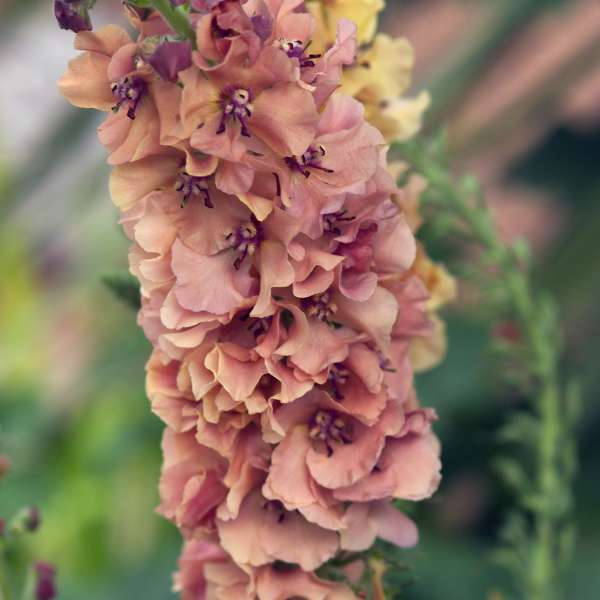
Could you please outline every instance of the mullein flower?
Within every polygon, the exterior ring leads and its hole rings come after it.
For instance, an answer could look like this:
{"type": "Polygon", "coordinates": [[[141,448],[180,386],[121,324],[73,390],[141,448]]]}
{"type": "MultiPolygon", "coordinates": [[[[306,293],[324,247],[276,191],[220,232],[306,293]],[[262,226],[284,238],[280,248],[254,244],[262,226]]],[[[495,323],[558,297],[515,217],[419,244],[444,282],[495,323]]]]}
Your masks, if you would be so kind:
{"type": "Polygon", "coordinates": [[[340,583],[328,582],[300,569],[288,566],[284,569],[279,569],[269,566],[242,569],[216,544],[199,540],[187,540],[179,561],[179,570],[175,576],[174,590],[181,593],[182,600],[198,600],[205,597],[230,598],[237,600],[254,600],[258,597],[262,600],[281,600],[284,594],[288,597],[301,597],[307,600],[359,600],[350,588],[340,583]]]}
{"type": "Polygon", "coordinates": [[[313,572],[342,551],[364,551],[379,537],[407,548],[418,541],[416,526],[389,503],[393,498],[415,501],[431,496],[440,482],[439,445],[430,428],[436,412],[418,407],[413,382],[415,339],[427,344],[437,329],[431,314],[445,292],[423,259],[388,167],[386,137],[368,121],[377,102],[403,93],[413,59],[405,54],[384,65],[386,54],[406,47],[381,37],[357,55],[358,43],[371,43],[380,2],[325,1],[319,6],[330,18],[326,27],[297,0],[278,2],[220,0],[191,2],[190,24],[195,28],[196,44],[173,39],[155,12],[143,21],[128,9],[129,20],[141,32],[135,41],[115,26],[78,34],[75,46],[82,51],[59,84],[74,105],[112,112],[98,131],[115,167],[109,187],[130,245],[130,270],[141,282],[141,309],[137,320],[153,346],[145,382],[152,409],[165,422],[159,512],[177,526],[186,540],[175,585],[186,600],[210,597],[275,600],[291,594],[316,600],[357,598],[347,586],[318,578],[313,572]],[[349,8],[357,13],[358,25],[336,17],[349,8]],[[360,55],[378,64],[363,73],[360,55]],[[381,81],[401,72],[401,82],[381,81]],[[344,94],[344,81],[354,97],[344,94]]]}
{"type": "Polygon", "coordinates": [[[385,7],[385,0],[309,0],[307,3],[309,11],[316,17],[322,37],[331,39],[335,33],[335,23],[344,18],[352,20],[357,26],[357,40],[360,45],[371,41],[377,28],[377,22],[379,14],[385,7]]]}
{"type": "Polygon", "coordinates": [[[414,61],[414,51],[408,40],[401,38],[394,39],[384,34],[377,34],[370,45],[360,50],[353,65],[344,71],[341,90],[361,101],[365,107],[365,118],[372,124],[377,127],[388,141],[404,141],[411,138],[421,129],[423,115],[430,103],[428,92],[422,91],[413,99],[404,96],[411,84],[414,61]]]}

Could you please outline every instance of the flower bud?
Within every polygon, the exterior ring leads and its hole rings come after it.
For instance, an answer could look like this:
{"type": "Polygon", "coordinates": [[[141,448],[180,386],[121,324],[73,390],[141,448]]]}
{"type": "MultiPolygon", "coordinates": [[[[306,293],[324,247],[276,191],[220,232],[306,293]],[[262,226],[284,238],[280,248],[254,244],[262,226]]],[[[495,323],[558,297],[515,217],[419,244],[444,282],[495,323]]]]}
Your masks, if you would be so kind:
{"type": "Polygon", "coordinates": [[[192,64],[192,44],[188,41],[173,41],[166,39],[155,39],[152,41],[146,39],[142,52],[145,59],[162,79],[168,81],[173,82],[177,81],[179,72],[189,68],[192,64]]]}
{"type": "Polygon", "coordinates": [[[40,527],[41,521],[40,511],[35,507],[26,507],[21,509],[11,522],[11,531],[18,534],[25,532],[33,533],[40,527]]]}
{"type": "Polygon", "coordinates": [[[37,577],[35,593],[36,593],[35,600],[51,600],[57,597],[57,592],[55,580],[56,574],[56,570],[53,565],[41,561],[36,563],[35,568],[37,577]]]}
{"type": "Polygon", "coordinates": [[[41,518],[39,509],[36,507],[27,507],[25,514],[24,525],[26,530],[30,532],[35,532],[39,527],[41,523],[41,518]]]}
{"type": "Polygon", "coordinates": [[[0,479],[6,475],[10,470],[11,464],[9,458],[4,455],[0,455],[0,479]]]}
{"type": "Polygon", "coordinates": [[[70,30],[76,33],[83,31],[88,31],[92,30],[92,26],[89,14],[89,0],[55,0],[54,5],[54,10],[56,19],[61,29],[70,30]]]}

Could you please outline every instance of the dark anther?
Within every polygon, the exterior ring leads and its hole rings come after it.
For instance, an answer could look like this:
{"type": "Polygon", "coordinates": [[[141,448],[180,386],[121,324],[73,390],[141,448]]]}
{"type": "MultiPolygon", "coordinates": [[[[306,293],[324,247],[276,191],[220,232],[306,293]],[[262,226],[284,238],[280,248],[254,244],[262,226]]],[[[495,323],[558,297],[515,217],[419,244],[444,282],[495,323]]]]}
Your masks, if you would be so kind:
{"type": "Polygon", "coordinates": [[[251,137],[247,127],[247,120],[253,115],[253,107],[250,100],[251,100],[249,91],[239,88],[237,88],[229,93],[225,93],[222,103],[222,115],[216,134],[223,134],[226,129],[227,119],[232,118],[240,123],[242,137],[251,137]]]}
{"type": "Polygon", "coordinates": [[[241,255],[236,258],[234,262],[234,269],[239,270],[247,256],[253,256],[259,247],[263,239],[263,234],[261,224],[252,216],[252,220],[243,224],[233,231],[226,235],[226,239],[231,241],[231,247],[236,251],[241,252],[241,255]]]}
{"type": "Polygon", "coordinates": [[[208,187],[207,177],[201,177],[190,175],[183,169],[179,174],[175,184],[175,190],[182,193],[181,207],[183,208],[188,202],[192,195],[202,195],[204,199],[204,203],[207,208],[214,208],[214,205],[211,199],[208,187]]]}
{"type": "Polygon", "coordinates": [[[281,181],[279,176],[277,173],[273,173],[276,183],[276,195],[279,197],[281,197],[282,191],[281,185],[281,181]]]}
{"type": "Polygon", "coordinates": [[[348,212],[347,208],[333,213],[323,215],[324,227],[324,231],[327,233],[332,233],[336,235],[341,235],[341,231],[340,227],[342,223],[345,223],[354,221],[356,217],[352,216],[346,216],[348,212]]]}
{"type": "Polygon", "coordinates": [[[123,106],[127,106],[127,115],[131,120],[135,119],[135,114],[138,106],[147,89],[147,85],[145,81],[139,77],[132,77],[126,76],[112,86],[112,92],[117,100],[117,104],[112,109],[115,113],[123,106]]]}

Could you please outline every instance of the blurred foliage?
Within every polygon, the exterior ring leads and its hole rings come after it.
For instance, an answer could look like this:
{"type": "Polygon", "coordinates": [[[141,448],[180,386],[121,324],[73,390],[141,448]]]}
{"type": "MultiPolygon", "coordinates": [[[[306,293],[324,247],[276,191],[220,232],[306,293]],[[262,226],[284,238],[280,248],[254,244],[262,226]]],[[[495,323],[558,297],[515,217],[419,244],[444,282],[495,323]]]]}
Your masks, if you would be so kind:
{"type": "MultiPolygon", "coordinates": [[[[44,526],[32,542],[34,557],[57,564],[61,600],[169,599],[170,577],[179,549],[179,535],[156,514],[161,425],[150,412],[144,393],[144,365],[149,349],[129,307],[115,299],[102,283],[102,275],[125,268],[126,246],[109,205],[104,169],[82,170],[74,182],[68,172],[60,192],[47,192],[50,178],[66,167],[68,150],[89,137],[96,122],[87,112],[67,110],[50,120],[28,168],[8,163],[8,153],[0,154],[0,424],[0,451],[12,458],[13,469],[0,488],[0,517],[10,515],[24,505],[36,504],[42,511],[44,526]]],[[[417,550],[397,553],[399,562],[412,566],[410,572],[398,571],[386,575],[396,586],[412,582],[400,596],[412,600],[508,600],[496,592],[507,587],[504,573],[489,560],[503,517],[512,503],[510,492],[498,483],[492,464],[500,449],[496,433],[509,411],[523,407],[524,398],[503,383],[488,345],[488,314],[463,301],[447,314],[451,352],[444,364],[416,381],[423,404],[436,407],[441,417],[437,427],[444,449],[444,483],[438,496],[413,511],[422,528],[422,541],[417,550]]],[[[600,131],[569,129],[557,122],[510,171],[510,179],[552,195],[565,215],[560,235],[535,263],[535,278],[557,296],[564,319],[567,373],[576,371],[583,381],[584,416],[580,428],[580,475],[575,490],[578,542],[567,580],[569,600],[596,600],[600,583],[597,561],[600,554],[600,485],[596,477],[600,469],[600,405],[594,401],[600,391],[600,373],[595,362],[600,351],[600,330],[596,298],[600,290],[598,259],[600,131]]],[[[493,64],[499,48],[556,2],[509,0],[479,0],[512,17],[485,31],[464,31],[472,50],[439,74],[439,81],[453,81],[451,101],[437,104],[436,121],[447,121],[451,106],[460,102],[470,83],[493,64]],[[459,79],[450,71],[468,59],[459,79]]],[[[0,31],[23,27],[39,2],[6,2],[0,31]]],[[[427,244],[457,272],[462,250],[453,238],[427,244]]],[[[0,131],[0,149],[7,147],[0,131]]]]}

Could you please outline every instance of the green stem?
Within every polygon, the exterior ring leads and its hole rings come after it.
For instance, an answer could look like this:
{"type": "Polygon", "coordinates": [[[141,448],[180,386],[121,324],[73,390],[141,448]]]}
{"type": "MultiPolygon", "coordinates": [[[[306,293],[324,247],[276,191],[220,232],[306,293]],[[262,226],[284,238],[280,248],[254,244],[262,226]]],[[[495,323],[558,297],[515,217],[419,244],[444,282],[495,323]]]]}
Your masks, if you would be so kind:
{"type": "Polygon", "coordinates": [[[515,250],[502,243],[497,237],[491,215],[483,203],[472,204],[461,186],[457,185],[446,167],[416,144],[405,144],[401,149],[411,166],[427,180],[430,189],[435,190],[444,208],[457,218],[468,237],[486,250],[487,255],[493,257],[498,276],[505,284],[507,298],[522,335],[522,342],[529,358],[530,377],[537,384],[532,409],[540,422],[540,433],[536,447],[536,474],[532,483],[535,506],[524,506],[531,512],[533,520],[525,594],[528,600],[549,600],[558,597],[556,581],[559,570],[559,529],[568,508],[555,505],[565,479],[559,465],[561,443],[564,438],[561,410],[562,397],[560,384],[558,380],[559,328],[554,315],[548,316],[548,304],[533,294],[529,274],[515,250]]]}
{"type": "Polygon", "coordinates": [[[6,571],[4,562],[4,558],[3,554],[0,554],[0,600],[11,600],[12,596],[9,587],[6,575],[6,571]]]}
{"type": "Polygon", "coordinates": [[[30,567],[27,572],[21,596],[21,600],[33,600],[36,594],[35,590],[36,584],[36,578],[35,574],[34,569],[30,567]]]}
{"type": "Polygon", "coordinates": [[[192,42],[195,48],[196,38],[194,30],[191,25],[187,14],[182,9],[173,6],[169,0],[152,0],[152,4],[157,11],[161,14],[163,18],[169,25],[174,32],[192,42]]]}

